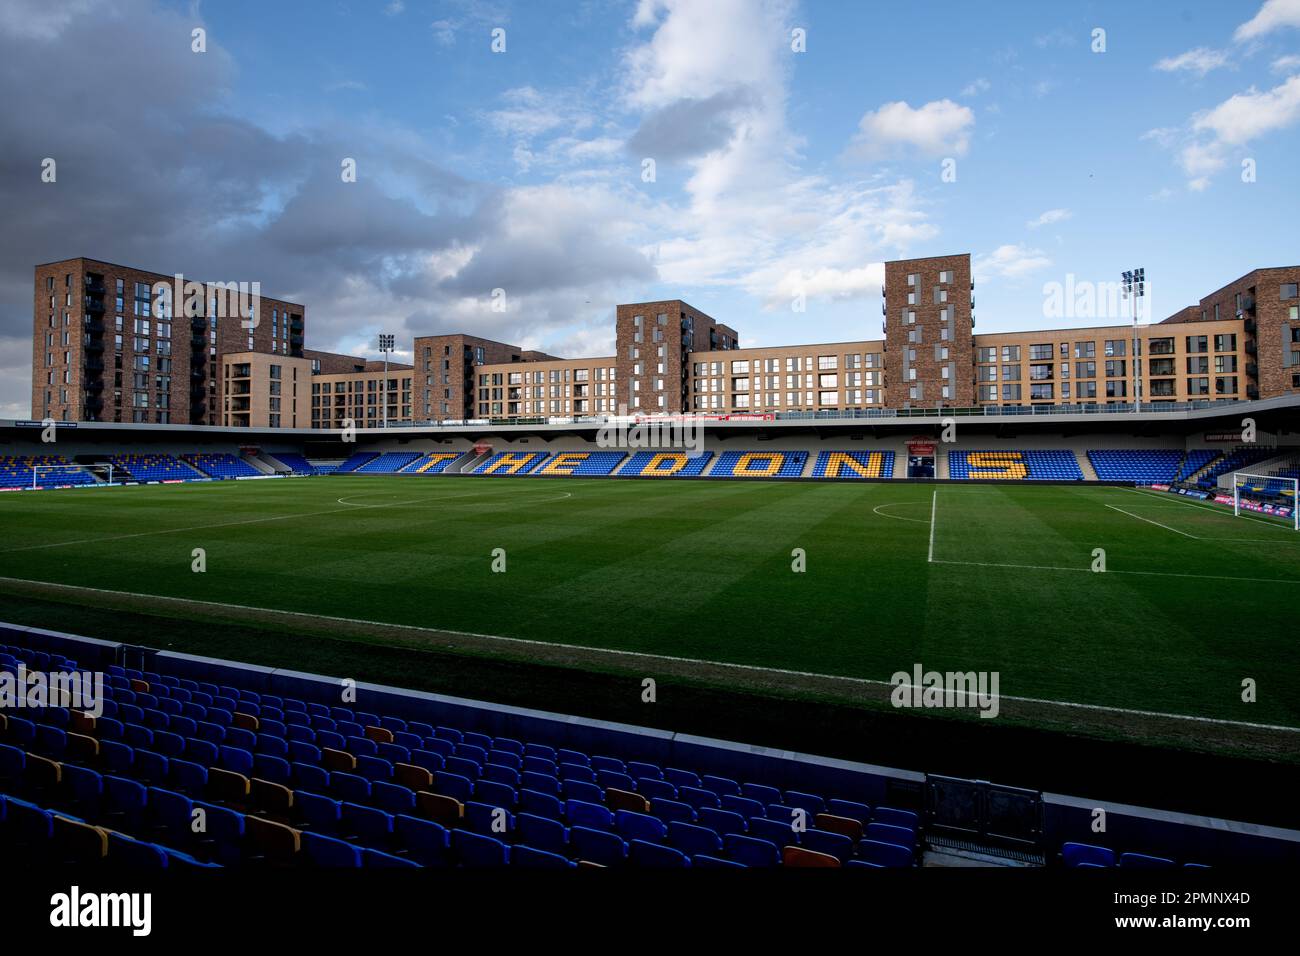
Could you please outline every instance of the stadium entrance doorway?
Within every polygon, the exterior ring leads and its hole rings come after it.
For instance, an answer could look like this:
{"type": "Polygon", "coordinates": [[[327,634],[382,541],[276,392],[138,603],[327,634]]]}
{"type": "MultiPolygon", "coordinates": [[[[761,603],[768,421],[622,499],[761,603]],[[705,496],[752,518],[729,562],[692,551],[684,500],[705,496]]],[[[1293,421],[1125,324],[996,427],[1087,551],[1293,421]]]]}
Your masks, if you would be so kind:
{"type": "Polygon", "coordinates": [[[908,478],[935,478],[935,445],[933,441],[914,440],[908,443],[908,478]]]}

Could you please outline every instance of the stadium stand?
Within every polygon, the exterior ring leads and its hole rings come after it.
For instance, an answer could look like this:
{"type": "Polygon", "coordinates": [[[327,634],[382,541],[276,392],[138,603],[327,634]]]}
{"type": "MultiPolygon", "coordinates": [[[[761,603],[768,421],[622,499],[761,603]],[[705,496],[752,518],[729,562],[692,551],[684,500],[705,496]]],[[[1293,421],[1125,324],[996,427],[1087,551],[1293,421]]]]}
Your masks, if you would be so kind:
{"type": "MultiPolygon", "coordinates": [[[[633,866],[913,866],[920,820],[913,812],[730,778],[705,767],[688,769],[479,732],[472,729],[372,712],[173,675],[111,666],[99,717],[61,707],[13,708],[0,716],[0,839],[9,857],[153,867],[272,863],[305,866],[571,866],[594,863],[633,866]],[[194,809],[204,809],[209,826],[197,835],[190,826],[194,809]],[[792,822],[805,814],[812,825],[800,833],[792,822]]],[[[75,671],[77,662],[27,646],[2,645],[0,668],[75,671]]]]}
{"type": "Polygon", "coordinates": [[[386,452],[354,469],[356,474],[392,474],[400,471],[422,456],[417,452],[386,452]]]}
{"type": "Polygon", "coordinates": [[[1218,460],[1196,478],[1196,485],[1209,490],[1217,487],[1219,477],[1237,470],[1247,469],[1254,464],[1272,457],[1276,454],[1276,449],[1266,448],[1249,448],[1243,447],[1235,450],[1218,460]]]}
{"type": "Polygon", "coordinates": [[[771,478],[800,477],[808,458],[808,451],[759,452],[755,451],[729,451],[721,454],[711,471],[709,477],[730,478],[771,478]]]}
{"type": "Polygon", "coordinates": [[[824,451],[819,453],[813,467],[812,478],[893,478],[894,451],[872,452],[849,451],[824,451]]]}
{"type": "Polygon", "coordinates": [[[515,452],[499,452],[492,455],[473,469],[472,474],[510,476],[528,474],[549,455],[544,452],[519,453],[515,452]]]}
{"type": "Polygon", "coordinates": [[[302,455],[294,453],[276,453],[273,457],[290,469],[292,474],[301,475],[315,475],[324,473],[302,455]]]}
{"type": "Polygon", "coordinates": [[[958,479],[1045,481],[1082,481],[1084,476],[1073,451],[1056,449],[1051,450],[999,451],[949,451],[949,478],[958,479]]]}
{"type": "Polygon", "coordinates": [[[1221,454],[1215,449],[1194,449],[1187,452],[1186,457],[1175,479],[1180,482],[1186,481],[1216,458],[1221,454]]]}
{"type": "Polygon", "coordinates": [[[359,452],[352,455],[334,470],[337,473],[347,473],[355,471],[361,466],[370,461],[378,457],[378,453],[372,452],[359,452]]]}
{"type": "Polygon", "coordinates": [[[1179,449],[1141,449],[1125,450],[1111,449],[1097,450],[1087,451],[1088,458],[1101,481],[1130,481],[1143,484],[1172,483],[1177,479],[1184,457],[1184,452],[1179,449]]]}
{"type": "Polygon", "coordinates": [[[703,473],[713,456],[712,451],[705,451],[693,456],[687,452],[668,452],[642,451],[632,456],[619,472],[619,477],[667,478],[674,477],[697,477],[703,473]]]}
{"type": "Polygon", "coordinates": [[[261,477],[262,473],[242,459],[230,453],[195,453],[181,456],[184,461],[200,471],[215,478],[261,477]]]}
{"type": "Polygon", "coordinates": [[[137,481],[177,481],[198,480],[206,477],[203,473],[181,460],[169,454],[140,454],[129,453],[111,456],[110,460],[115,469],[125,476],[137,481]]]}
{"type": "Polygon", "coordinates": [[[405,474],[417,474],[436,475],[445,473],[448,467],[465,456],[460,452],[436,452],[422,455],[401,470],[405,474]]]}
{"type": "MultiPolygon", "coordinates": [[[[33,488],[34,468],[45,466],[66,466],[75,464],[62,456],[56,455],[42,455],[38,456],[0,456],[0,488],[33,488]]],[[[72,471],[65,468],[53,473],[44,472],[37,478],[35,483],[37,488],[56,486],[84,485],[97,483],[94,476],[84,471],[72,471]]]]}
{"type": "Polygon", "coordinates": [[[610,475],[626,457],[626,453],[619,451],[600,451],[596,452],[557,452],[552,458],[532,473],[536,475],[588,477],[602,477],[610,475]]]}
{"type": "MultiPolygon", "coordinates": [[[[1068,842],[1062,845],[1060,859],[1064,866],[1072,868],[1107,868],[1116,866],[1127,869],[1163,869],[1172,868],[1178,865],[1173,859],[1134,852],[1122,852],[1118,853],[1110,848],[1073,842],[1068,842]]],[[[1204,864],[1196,862],[1186,862],[1182,865],[1186,868],[1206,868],[1204,864]]]]}

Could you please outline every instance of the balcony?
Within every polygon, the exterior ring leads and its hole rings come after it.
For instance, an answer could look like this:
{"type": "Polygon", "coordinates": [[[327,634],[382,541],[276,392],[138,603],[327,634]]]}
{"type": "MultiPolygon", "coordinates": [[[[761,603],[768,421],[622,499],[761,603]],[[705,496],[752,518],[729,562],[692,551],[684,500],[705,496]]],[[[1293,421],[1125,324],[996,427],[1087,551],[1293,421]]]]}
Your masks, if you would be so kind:
{"type": "Polygon", "coordinates": [[[1258,366],[1254,363],[1247,363],[1245,366],[1245,371],[1246,375],[1252,378],[1258,378],[1258,366]]]}
{"type": "Polygon", "coordinates": [[[1260,394],[1258,386],[1254,385],[1248,385],[1246,388],[1246,394],[1248,399],[1253,400],[1257,400],[1260,394]]]}
{"type": "Polygon", "coordinates": [[[84,344],[84,350],[88,353],[101,353],[105,350],[102,341],[92,340],[84,344]]]}
{"type": "Polygon", "coordinates": [[[102,372],[104,369],[104,364],[102,359],[94,358],[90,358],[85,361],[83,368],[88,371],[97,372],[102,372]]]}
{"type": "Polygon", "coordinates": [[[100,314],[104,313],[105,309],[103,302],[99,299],[87,295],[84,299],[84,310],[89,314],[100,314]]]}
{"type": "Polygon", "coordinates": [[[92,396],[86,398],[85,405],[87,409],[96,412],[100,411],[103,407],[103,402],[102,398],[96,396],[92,396]]]}
{"type": "Polygon", "coordinates": [[[83,328],[93,335],[102,335],[105,331],[105,327],[102,321],[97,319],[93,319],[88,316],[83,321],[83,328]]]}
{"type": "Polygon", "coordinates": [[[1257,322],[1255,318],[1251,317],[1246,317],[1244,324],[1244,331],[1248,334],[1255,334],[1257,330],[1257,322]]]}
{"type": "Polygon", "coordinates": [[[206,330],[207,325],[205,316],[191,317],[191,328],[193,332],[202,332],[206,330]]]}
{"type": "Polygon", "coordinates": [[[206,416],[206,404],[201,401],[191,404],[191,421],[200,423],[206,416]]]}
{"type": "Polygon", "coordinates": [[[290,319],[290,328],[291,332],[302,332],[304,327],[304,318],[300,315],[293,315],[290,319]]]}
{"type": "Polygon", "coordinates": [[[101,393],[104,387],[104,383],[102,379],[96,378],[97,379],[87,380],[83,386],[84,390],[89,393],[101,393]]]}
{"type": "Polygon", "coordinates": [[[1255,356],[1258,350],[1255,342],[1252,341],[1245,343],[1244,350],[1248,355],[1255,356]]]}
{"type": "Polygon", "coordinates": [[[201,368],[191,368],[191,379],[194,381],[202,381],[206,376],[205,371],[201,368]]]}
{"type": "Polygon", "coordinates": [[[92,295],[103,295],[106,290],[105,286],[101,277],[90,275],[86,275],[84,281],[85,291],[92,295]]]}
{"type": "Polygon", "coordinates": [[[191,336],[191,345],[192,349],[203,349],[207,343],[205,336],[196,334],[191,336]]]}

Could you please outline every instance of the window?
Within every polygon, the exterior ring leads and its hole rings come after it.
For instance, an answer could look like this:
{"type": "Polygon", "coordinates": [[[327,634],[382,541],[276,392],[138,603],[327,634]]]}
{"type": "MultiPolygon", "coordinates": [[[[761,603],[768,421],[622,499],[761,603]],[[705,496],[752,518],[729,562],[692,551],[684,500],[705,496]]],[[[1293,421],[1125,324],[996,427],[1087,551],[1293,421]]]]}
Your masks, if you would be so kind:
{"type": "Polygon", "coordinates": [[[1002,362],[1019,362],[1021,358],[1021,347],[1017,345],[1002,346],[1002,362]]]}
{"type": "Polygon", "coordinates": [[[977,362],[984,363],[993,362],[997,361],[997,347],[982,347],[977,350],[977,362]]]}
{"type": "Polygon", "coordinates": [[[1127,364],[1125,360],[1107,360],[1105,364],[1105,373],[1107,377],[1123,377],[1127,374],[1126,370],[1127,364]]]}
{"type": "Polygon", "coordinates": [[[1022,397],[1022,386],[1018,384],[1008,384],[1004,383],[1002,386],[1002,397],[1003,401],[1020,401],[1022,397]]]}
{"type": "Polygon", "coordinates": [[[1295,283],[1283,283],[1280,288],[1280,298],[1283,300],[1295,299],[1297,296],[1298,285],[1295,283]]]}
{"type": "Polygon", "coordinates": [[[1053,356],[1053,349],[1051,344],[1036,344],[1029,347],[1030,355],[1029,356],[1031,360],[1038,360],[1051,359],[1053,356]]]}
{"type": "Polygon", "coordinates": [[[819,356],[817,361],[819,370],[835,370],[838,366],[838,361],[837,356],[819,356]]]}
{"type": "Polygon", "coordinates": [[[1030,396],[1031,400],[1050,400],[1054,398],[1054,386],[1050,383],[1046,384],[1032,384],[1030,388],[1030,396]]]}
{"type": "Polygon", "coordinates": [[[1186,351],[1189,353],[1204,353],[1208,351],[1208,337],[1204,335],[1199,336],[1188,336],[1186,339],[1186,351]]]}
{"type": "Polygon", "coordinates": [[[1236,333],[1228,333],[1226,334],[1220,334],[1215,336],[1215,352],[1236,352],[1236,333]]]}
{"type": "Polygon", "coordinates": [[[1171,336],[1164,338],[1154,338],[1149,341],[1149,355],[1170,355],[1174,354],[1174,340],[1171,336]]]}
{"type": "Polygon", "coordinates": [[[1085,342],[1076,342],[1074,346],[1074,358],[1091,358],[1095,357],[1095,342],[1091,341],[1085,342]]]}

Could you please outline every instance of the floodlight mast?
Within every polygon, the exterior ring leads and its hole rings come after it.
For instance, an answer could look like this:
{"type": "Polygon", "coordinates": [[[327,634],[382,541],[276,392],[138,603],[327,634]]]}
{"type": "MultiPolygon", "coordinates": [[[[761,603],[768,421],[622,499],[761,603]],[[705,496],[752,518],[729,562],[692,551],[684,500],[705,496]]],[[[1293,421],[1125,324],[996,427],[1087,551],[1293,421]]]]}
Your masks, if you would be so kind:
{"type": "Polygon", "coordinates": [[[378,338],[379,348],[384,357],[384,364],[383,387],[381,391],[382,415],[382,427],[386,430],[388,426],[388,418],[387,414],[388,402],[387,396],[389,375],[388,370],[389,354],[395,350],[395,334],[381,333],[378,338]]]}
{"type": "Polygon", "coordinates": [[[1122,271],[1123,289],[1123,297],[1130,300],[1133,328],[1133,353],[1131,358],[1133,370],[1133,381],[1135,413],[1140,413],[1141,397],[1140,389],[1139,352],[1140,345],[1138,325],[1140,306],[1139,301],[1145,295],[1145,269],[1140,267],[1130,271],[1122,271]]]}

